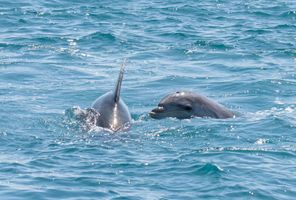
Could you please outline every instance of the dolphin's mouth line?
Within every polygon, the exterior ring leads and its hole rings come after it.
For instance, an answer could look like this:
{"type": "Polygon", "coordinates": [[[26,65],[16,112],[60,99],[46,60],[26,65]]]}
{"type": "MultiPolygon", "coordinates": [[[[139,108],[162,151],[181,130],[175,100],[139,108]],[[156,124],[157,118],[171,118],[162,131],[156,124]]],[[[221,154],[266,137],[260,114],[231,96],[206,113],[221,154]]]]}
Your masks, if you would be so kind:
{"type": "Polygon", "coordinates": [[[152,115],[156,115],[162,113],[166,112],[165,111],[164,107],[158,107],[153,109],[152,109],[149,114],[152,115]]]}
{"type": "Polygon", "coordinates": [[[160,109],[159,111],[158,108],[156,108],[149,112],[149,115],[153,118],[159,118],[157,117],[163,118],[167,116],[161,116],[163,115],[167,115],[174,114],[178,112],[178,110],[166,110],[162,107],[161,111],[160,109]]]}
{"type": "Polygon", "coordinates": [[[154,115],[158,113],[151,111],[148,113],[154,115]]]}

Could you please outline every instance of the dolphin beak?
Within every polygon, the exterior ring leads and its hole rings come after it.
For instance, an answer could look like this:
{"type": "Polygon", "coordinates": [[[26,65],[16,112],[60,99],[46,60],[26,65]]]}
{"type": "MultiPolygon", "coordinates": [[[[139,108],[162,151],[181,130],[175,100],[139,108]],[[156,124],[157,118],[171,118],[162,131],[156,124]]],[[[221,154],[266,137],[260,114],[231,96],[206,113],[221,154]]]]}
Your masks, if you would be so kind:
{"type": "Polygon", "coordinates": [[[155,108],[149,113],[150,117],[154,118],[158,118],[161,117],[157,115],[160,114],[166,110],[162,107],[158,107],[156,108],[155,108]]]}

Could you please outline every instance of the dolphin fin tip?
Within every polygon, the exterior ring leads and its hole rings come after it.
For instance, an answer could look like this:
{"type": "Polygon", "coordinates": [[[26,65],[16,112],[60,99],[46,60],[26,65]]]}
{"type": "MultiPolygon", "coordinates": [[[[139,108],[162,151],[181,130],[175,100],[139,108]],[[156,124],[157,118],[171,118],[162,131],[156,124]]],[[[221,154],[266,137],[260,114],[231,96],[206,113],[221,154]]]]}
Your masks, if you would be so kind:
{"type": "Polygon", "coordinates": [[[114,94],[114,101],[117,102],[118,102],[120,98],[121,84],[122,86],[123,76],[125,71],[125,67],[127,62],[127,58],[126,60],[125,58],[121,66],[118,78],[115,89],[114,94]]]}

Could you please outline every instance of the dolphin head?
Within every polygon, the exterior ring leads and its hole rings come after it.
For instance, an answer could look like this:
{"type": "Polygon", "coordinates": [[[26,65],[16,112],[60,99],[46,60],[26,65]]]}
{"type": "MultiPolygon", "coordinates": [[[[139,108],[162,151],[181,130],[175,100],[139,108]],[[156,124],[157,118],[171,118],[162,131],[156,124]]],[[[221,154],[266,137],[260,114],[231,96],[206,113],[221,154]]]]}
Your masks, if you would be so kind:
{"type": "Polygon", "coordinates": [[[190,118],[193,114],[193,103],[189,92],[178,92],[180,91],[173,93],[166,96],[159,102],[158,107],[154,108],[149,114],[152,118],[159,119],[161,119],[167,117],[174,117],[180,119],[190,118]]]}

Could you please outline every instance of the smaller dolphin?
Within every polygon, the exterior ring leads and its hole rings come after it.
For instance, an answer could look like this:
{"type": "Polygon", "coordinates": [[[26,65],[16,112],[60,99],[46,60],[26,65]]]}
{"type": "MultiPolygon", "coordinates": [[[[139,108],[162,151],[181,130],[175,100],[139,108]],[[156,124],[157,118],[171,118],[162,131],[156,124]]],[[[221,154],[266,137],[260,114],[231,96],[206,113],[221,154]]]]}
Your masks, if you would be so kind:
{"type": "Polygon", "coordinates": [[[167,117],[174,117],[180,119],[186,119],[194,117],[207,117],[223,119],[226,118],[233,118],[235,114],[223,106],[215,102],[204,96],[192,92],[184,91],[179,91],[168,95],[163,98],[158,105],[158,107],[152,110],[149,114],[152,118],[159,119],[167,117]]]}
{"type": "Polygon", "coordinates": [[[124,102],[120,97],[120,94],[121,88],[124,72],[124,67],[125,63],[123,63],[120,71],[116,86],[114,90],[106,93],[95,100],[92,105],[91,111],[95,111],[99,114],[95,115],[97,116],[96,125],[100,127],[106,128],[114,132],[119,130],[126,129],[130,127],[131,121],[131,116],[127,106],[124,102]]]}

